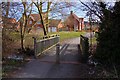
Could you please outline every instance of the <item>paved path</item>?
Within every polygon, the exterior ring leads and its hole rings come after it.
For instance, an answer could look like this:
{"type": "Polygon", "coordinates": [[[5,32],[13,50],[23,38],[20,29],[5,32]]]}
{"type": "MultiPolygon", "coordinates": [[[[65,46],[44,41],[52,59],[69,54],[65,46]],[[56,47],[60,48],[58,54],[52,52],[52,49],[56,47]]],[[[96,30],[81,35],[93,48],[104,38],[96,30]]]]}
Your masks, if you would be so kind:
{"type": "Polygon", "coordinates": [[[77,44],[75,45],[80,44],[80,38],[78,37],[76,38],[74,38],[66,40],[60,43],[63,44],[77,44]]]}
{"type": "Polygon", "coordinates": [[[13,72],[14,75],[11,76],[14,78],[82,78],[80,77],[84,78],[89,77],[89,69],[88,65],[81,63],[81,56],[80,51],[78,46],[79,42],[79,38],[74,38],[76,39],[69,39],[69,40],[62,43],[66,44],[66,47],[63,53],[60,54],[60,64],[55,64],[55,59],[56,59],[55,55],[56,51],[54,47],[53,49],[48,51],[38,59],[34,59],[29,62],[23,67],[21,68],[17,71],[13,72]]]}

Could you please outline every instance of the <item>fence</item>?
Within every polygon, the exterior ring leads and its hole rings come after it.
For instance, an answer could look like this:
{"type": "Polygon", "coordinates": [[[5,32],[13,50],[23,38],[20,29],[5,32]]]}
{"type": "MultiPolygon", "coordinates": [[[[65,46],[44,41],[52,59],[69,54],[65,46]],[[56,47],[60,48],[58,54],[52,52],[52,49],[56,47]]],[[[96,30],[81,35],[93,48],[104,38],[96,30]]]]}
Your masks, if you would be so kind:
{"type": "Polygon", "coordinates": [[[55,36],[50,36],[47,38],[44,37],[43,40],[41,40],[37,41],[35,37],[33,37],[34,41],[34,52],[35,56],[38,56],[47,50],[51,48],[57,44],[59,43],[59,38],[61,38],[57,35],[53,35],[55,36]]]}
{"type": "Polygon", "coordinates": [[[83,59],[86,63],[87,60],[89,55],[89,43],[88,38],[81,35],[80,36],[80,48],[82,53],[83,59]]]}

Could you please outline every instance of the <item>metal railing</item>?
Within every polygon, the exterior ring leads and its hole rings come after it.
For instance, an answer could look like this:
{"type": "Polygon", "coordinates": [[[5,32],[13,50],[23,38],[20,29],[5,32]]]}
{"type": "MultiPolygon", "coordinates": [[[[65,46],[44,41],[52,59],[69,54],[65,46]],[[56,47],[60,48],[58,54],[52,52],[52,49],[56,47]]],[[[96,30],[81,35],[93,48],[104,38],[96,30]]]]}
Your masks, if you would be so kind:
{"type": "Polygon", "coordinates": [[[33,37],[34,41],[34,52],[35,56],[38,56],[49,49],[55,46],[57,46],[55,45],[59,43],[59,38],[61,38],[57,35],[55,36],[50,37],[52,36],[47,37],[49,38],[44,38],[43,40],[39,40],[39,41],[35,39],[37,38],[33,37]]]}

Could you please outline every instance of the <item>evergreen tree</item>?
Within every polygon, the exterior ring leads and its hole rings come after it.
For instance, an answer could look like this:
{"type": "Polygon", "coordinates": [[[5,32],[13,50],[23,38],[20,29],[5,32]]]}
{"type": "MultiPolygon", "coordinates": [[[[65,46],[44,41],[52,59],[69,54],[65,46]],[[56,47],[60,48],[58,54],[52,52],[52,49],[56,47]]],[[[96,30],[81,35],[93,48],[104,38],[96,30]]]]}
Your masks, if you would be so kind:
{"type": "Polygon", "coordinates": [[[120,2],[116,2],[115,5],[112,10],[107,9],[105,4],[104,6],[101,2],[101,5],[100,5],[102,9],[103,14],[104,16],[101,22],[103,22],[100,25],[100,27],[98,35],[98,43],[96,52],[95,57],[100,60],[100,61],[105,63],[105,64],[110,62],[111,64],[111,61],[115,63],[119,63],[120,59],[120,36],[119,38],[120,34],[120,21],[119,23],[120,19],[120,2]]]}

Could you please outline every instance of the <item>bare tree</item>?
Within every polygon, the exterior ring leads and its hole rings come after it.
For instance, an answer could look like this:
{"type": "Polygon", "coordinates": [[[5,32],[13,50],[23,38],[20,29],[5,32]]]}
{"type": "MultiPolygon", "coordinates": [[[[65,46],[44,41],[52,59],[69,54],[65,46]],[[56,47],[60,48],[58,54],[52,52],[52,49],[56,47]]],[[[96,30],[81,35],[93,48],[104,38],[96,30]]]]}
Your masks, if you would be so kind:
{"type": "Polygon", "coordinates": [[[46,20],[46,30],[48,33],[49,21],[49,17],[50,7],[52,3],[53,2],[49,2],[48,0],[47,5],[47,9],[46,13],[47,11],[46,20]]]}
{"type": "Polygon", "coordinates": [[[49,25],[50,23],[49,19],[52,18],[50,19],[57,18],[66,18],[64,17],[68,16],[67,9],[71,7],[73,5],[69,2],[48,2],[50,1],[46,2],[41,2],[43,1],[39,2],[35,2],[33,1],[36,6],[41,17],[39,18],[41,18],[41,22],[44,27],[43,26],[44,35],[47,34],[49,25]]]}
{"type": "Polygon", "coordinates": [[[34,3],[38,10],[41,21],[43,27],[44,35],[47,35],[46,29],[45,28],[43,19],[42,14],[42,4],[45,2],[40,2],[36,1],[38,2],[31,1],[34,3]]]}
{"type": "Polygon", "coordinates": [[[32,11],[32,4],[34,3],[32,3],[28,5],[27,2],[22,2],[24,10],[22,16],[22,18],[20,20],[20,28],[21,42],[21,48],[23,52],[24,48],[24,43],[23,42],[26,30],[27,26],[28,20],[32,11]],[[30,7],[30,12],[29,10],[30,7]]]}
{"type": "Polygon", "coordinates": [[[13,13],[9,10],[11,10],[11,4],[13,3],[9,2],[2,2],[1,4],[0,2],[2,9],[2,13],[1,11],[2,15],[1,13],[2,18],[1,16],[2,20],[1,22],[3,27],[2,30],[2,49],[4,54],[3,55],[7,54],[13,51],[12,47],[10,47],[14,45],[14,41],[11,37],[10,34],[13,30],[14,32],[14,28],[16,24],[15,23],[11,23],[11,20],[13,20],[10,16],[11,13],[13,13]]]}
{"type": "Polygon", "coordinates": [[[108,9],[106,10],[111,10],[113,6],[112,7],[110,2],[107,2],[99,0],[93,1],[89,0],[88,2],[84,2],[80,0],[79,0],[82,5],[81,8],[81,10],[86,11],[87,11],[87,12],[86,16],[90,16],[91,14],[99,18],[101,22],[104,18],[103,10],[108,9]]]}

